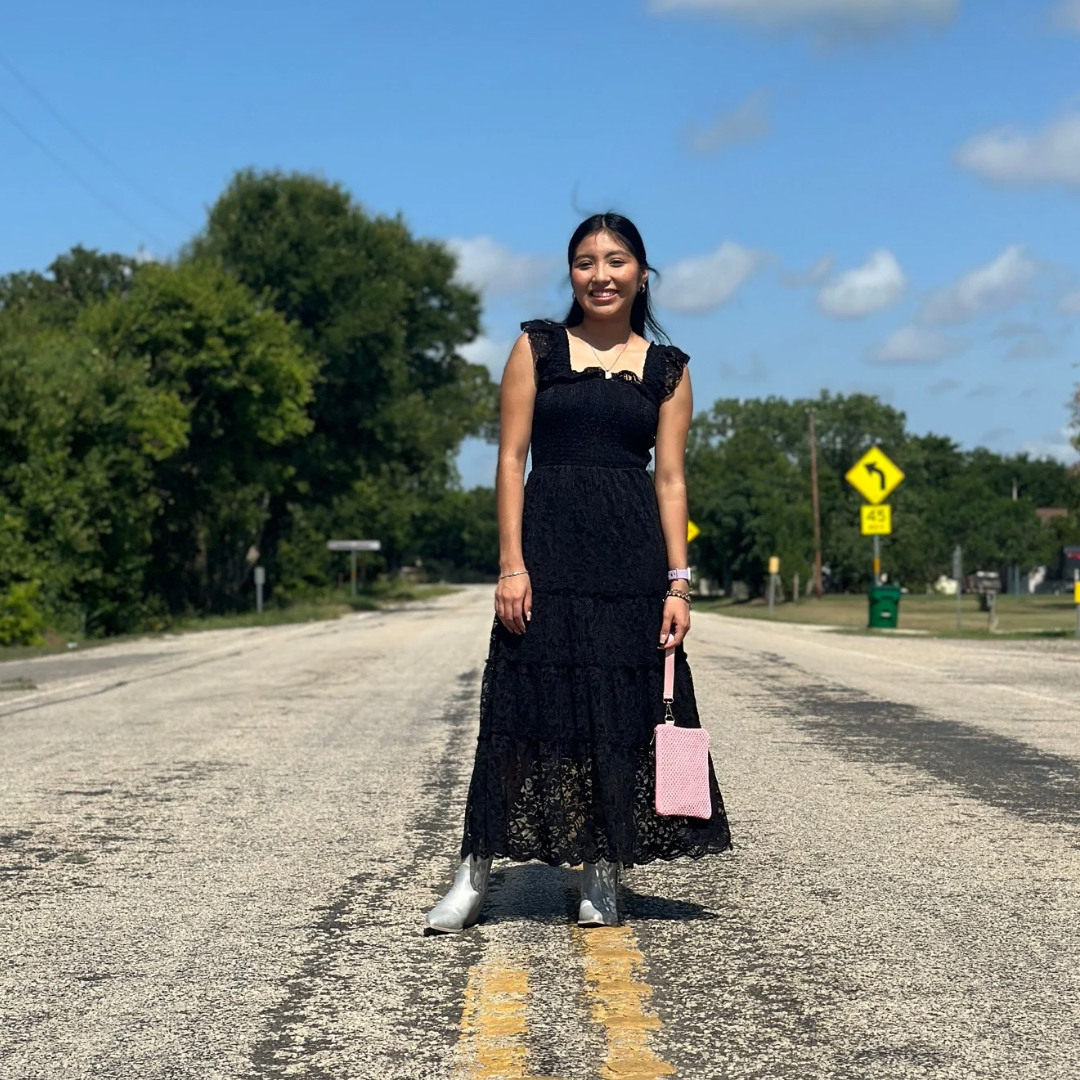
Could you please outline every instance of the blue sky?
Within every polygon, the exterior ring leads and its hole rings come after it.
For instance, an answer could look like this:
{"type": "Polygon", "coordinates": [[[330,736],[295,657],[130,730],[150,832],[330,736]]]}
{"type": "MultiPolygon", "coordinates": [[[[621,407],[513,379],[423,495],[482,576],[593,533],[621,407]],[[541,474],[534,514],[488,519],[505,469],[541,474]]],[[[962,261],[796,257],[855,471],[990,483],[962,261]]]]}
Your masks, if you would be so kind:
{"type": "MultiPolygon", "coordinates": [[[[1080,0],[641,0],[595,5],[549,0],[543,4],[235,1],[162,6],[101,0],[96,4],[22,5],[4,15],[0,77],[0,272],[42,267],[74,244],[167,257],[189,237],[235,169],[247,166],[313,171],[344,183],[371,212],[401,213],[417,234],[451,241],[462,256],[462,274],[485,289],[485,336],[469,350],[498,375],[522,318],[561,314],[567,305],[564,243],[582,214],[612,207],[636,219],[662,276],[659,314],[672,339],[690,354],[698,410],[720,397],[872,391],[907,413],[912,429],[945,433],[964,445],[1074,457],[1067,434],[1080,318],[1080,0]]],[[[471,442],[459,458],[466,484],[492,481],[495,449],[471,442]]]]}

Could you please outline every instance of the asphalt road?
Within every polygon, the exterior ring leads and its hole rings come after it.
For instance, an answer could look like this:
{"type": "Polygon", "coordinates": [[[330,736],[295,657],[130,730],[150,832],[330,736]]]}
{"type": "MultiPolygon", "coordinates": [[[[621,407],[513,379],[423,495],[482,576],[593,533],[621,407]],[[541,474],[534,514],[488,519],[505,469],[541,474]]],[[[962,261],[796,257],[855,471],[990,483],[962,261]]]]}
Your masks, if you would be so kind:
{"type": "Polygon", "coordinates": [[[210,633],[106,647],[87,654],[0,666],[0,1071],[2,1079],[251,1078],[482,1078],[875,1080],[879,1078],[1077,1078],[1080,1073],[1080,649],[1073,643],[973,643],[849,636],[697,614],[686,646],[737,844],[725,857],[643,866],[625,875],[625,927],[578,931],[574,870],[497,862],[483,923],[457,938],[422,937],[422,915],[448,885],[459,840],[491,613],[491,589],[473,587],[425,606],[302,626],[210,633]]]}

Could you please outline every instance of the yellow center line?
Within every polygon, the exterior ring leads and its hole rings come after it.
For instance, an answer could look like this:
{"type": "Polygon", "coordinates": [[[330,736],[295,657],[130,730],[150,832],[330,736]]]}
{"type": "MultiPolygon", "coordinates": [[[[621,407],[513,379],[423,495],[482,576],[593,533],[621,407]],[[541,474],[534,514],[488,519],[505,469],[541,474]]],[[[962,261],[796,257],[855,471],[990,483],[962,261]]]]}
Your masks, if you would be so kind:
{"type": "Polygon", "coordinates": [[[606,1057],[600,1074],[602,1080],[651,1080],[676,1074],[674,1067],[656,1055],[649,1046],[650,1034],[662,1026],[659,1017],[647,1008],[653,990],[642,977],[644,959],[632,929],[627,926],[582,929],[575,928],[575,936],[584,955],[585,977],[593,1003],[592,1018],[603,1026],[607,1039],[606,1057]]]}
{"type": "Polygon", "coordinates": [[[465,994],[458,1049],[463,1061],[463,1069],[457,1074],[464,1080],[557,1080],[532,1076],[528,1071],[527,1010],[529,992],[528,971],[503,959],[495,959],[470,969],[465,994]]]}
{"type": "MultiPolygon", "coordinates": [[[[599,1075],[600,1080],[657,1080],[675,1075],[675,1068],[650,1048],[651,1034],[661,1028],[660,1018],[648,1007],[653,990],[644,977],[644,959],[633,930],[627,926],[582,929],[574,926],[572,933],[583,960],[585,982],[593,1020],[603,1028],[606,1039],[605,1055],[599,1075]]],[[[459,1063],[458,1080],[556,1080],[538,1077],[529,1071],[528,1035],[529,971],[525,966],[497,956],[469,969],[458,1046],[459,1063]]]]}

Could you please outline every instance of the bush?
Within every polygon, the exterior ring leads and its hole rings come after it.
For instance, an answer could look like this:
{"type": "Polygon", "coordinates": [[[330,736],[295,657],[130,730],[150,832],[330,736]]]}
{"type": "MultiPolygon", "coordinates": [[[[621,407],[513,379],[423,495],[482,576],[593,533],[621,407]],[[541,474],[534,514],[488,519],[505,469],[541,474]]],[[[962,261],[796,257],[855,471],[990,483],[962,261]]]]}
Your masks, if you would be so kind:
{"type": "Polygon", "coordinates": [[[0,593],[0,646],[13,645],[37,645],[43,642],[40,632],[44,626],[44,616],[36,605],[40,589],[40,582],[25,582],[13,585],[4,593],[0,593]]]}

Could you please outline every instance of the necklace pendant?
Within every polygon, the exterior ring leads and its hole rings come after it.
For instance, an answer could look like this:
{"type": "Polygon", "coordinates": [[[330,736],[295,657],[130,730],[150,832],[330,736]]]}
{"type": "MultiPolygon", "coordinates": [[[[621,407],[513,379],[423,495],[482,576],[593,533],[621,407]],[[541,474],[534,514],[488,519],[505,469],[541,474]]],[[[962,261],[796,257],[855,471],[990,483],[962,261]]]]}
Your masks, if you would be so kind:
{"type": "Polygon", "coordinates": [[[609,370],[605,372],[605,378],[610,380],[612,377],[612,372],[609,370]]]}

